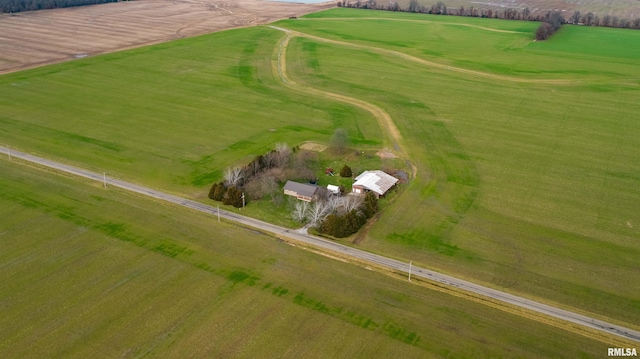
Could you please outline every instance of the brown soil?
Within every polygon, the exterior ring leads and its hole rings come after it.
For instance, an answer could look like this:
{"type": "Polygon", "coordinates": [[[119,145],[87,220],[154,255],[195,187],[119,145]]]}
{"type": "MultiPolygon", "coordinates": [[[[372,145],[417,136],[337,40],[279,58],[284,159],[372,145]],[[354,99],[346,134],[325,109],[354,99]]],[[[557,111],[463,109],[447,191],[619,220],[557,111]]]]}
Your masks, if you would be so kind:
{"type": "Polygon", "coordinates": [[[377,152],[376,151],[376,155],[383,159],[396,158],[398,157],[390,150],[391,149],[385,148],[381,150],[377,152]]]}
{"type": "Polygon", "coordinates": [[[336,6],[334,2],[319,4],[303,4],[257,0],[140,0],[61,9],[46,10],[0,15],[0,74],[105,53],[234,28],[268,23],[293,16],[297,16],[336,6]]]}
{"type": "Polygon", "coordinates": [[[327,149],[327,146],[326,146],[311,142],[306,142],[299,147],[302,149],[317,152],[322,152],[327,149]]]}

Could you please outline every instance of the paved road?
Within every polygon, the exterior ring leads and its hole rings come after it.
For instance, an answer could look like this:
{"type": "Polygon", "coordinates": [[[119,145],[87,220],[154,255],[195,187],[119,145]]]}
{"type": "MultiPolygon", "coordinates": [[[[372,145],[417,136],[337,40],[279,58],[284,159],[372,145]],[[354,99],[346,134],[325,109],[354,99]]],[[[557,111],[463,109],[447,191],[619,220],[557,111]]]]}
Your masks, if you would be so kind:
{"type": "MultiPolygon", "coordinates": [[[[548,305],[463,280],[423,268],[412,266],[411,271],[412,277],[419,277],[481,295],[557,318],[640,342],[640,332],[548,305]]],[[[292,231],[285,228],[223,210],[220,210],[219,217],[264,231],[276,234],[317,247],[332,251],[380,266],[408,273],[410,264],[350,247],[317,237],[292,231]]],[[[102,182],[105,181],[108,185],[131,191],[214,215],[218,214],[217,208],[197,202],[112,178],[104,175],[31,155],[0,146],[0,152],[10,156],[68,173],[102,182]]]]}

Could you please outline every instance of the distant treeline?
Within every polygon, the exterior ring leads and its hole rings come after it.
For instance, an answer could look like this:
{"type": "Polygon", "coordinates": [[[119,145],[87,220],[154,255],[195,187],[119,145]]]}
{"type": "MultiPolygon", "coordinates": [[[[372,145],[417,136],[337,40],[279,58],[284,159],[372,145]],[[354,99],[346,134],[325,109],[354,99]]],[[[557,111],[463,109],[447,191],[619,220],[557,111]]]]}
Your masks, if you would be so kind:
{"type": "MultiPolygon", "coordinates": [[[[520,9],[507,8],[503,10],[479,9],[472,6],[465,8],[463,5],[458,8],[449,8],[442,1],[430,6],[420,5],[417,0],[411,0],[407,8],[402,8],[397,1],[393,1],[383,4],[378,4],[376,0],[362,1],[356,1],[346,0],[344,1],[338,1],[337,6],[343,7],[381,10],[403,12],[423,13],[430,14],[504,19],[534,21],[541,21],[548,24],[551,28],[555,28],[551,33],[555,32],[557,26],[566,23],[595,26],[636,29],[640,29],[640,18],[633,19],[621,18],[611,15],[599,16],[591,12],[582,15],[580,11],[576,11],[568,18],[563,17],[560,12],[536,13],[532,12],[529,8],[520,9]]],[[[549,27],[545,26],[541,33],[548,33],[549,27]]]]}
{"type": "Polygon", "coordinates": [[[7,13],[25,11],[48,9],[60,8],[107,3],[117,2],[119,0],[0,0],[0,13],[7,13]]]}

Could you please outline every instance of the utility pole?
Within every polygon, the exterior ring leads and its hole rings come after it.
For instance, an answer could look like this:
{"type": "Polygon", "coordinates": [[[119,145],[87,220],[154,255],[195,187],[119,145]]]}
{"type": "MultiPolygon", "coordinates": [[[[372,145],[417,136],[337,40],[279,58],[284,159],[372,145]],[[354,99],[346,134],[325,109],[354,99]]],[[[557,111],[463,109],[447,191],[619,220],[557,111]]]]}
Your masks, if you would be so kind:
{"type": "Polygon", "coordinates": [[[412,263],[410,260],[409,266],[409,270],[408,281],[411,282],[411,275],[412,267],[412,263]]]}
{"type": "Polygon", "coordinates": [[[106,172],[103,172],[103,182],[104,188],[107,188],[106,177],[106,172]]]}
{"type": "Polygon", "coordinates": [[[245,195],[243,191],[242,196],[242,200],[243,206],[242,206],[244,209],[245,205],[245,195]]]}
{"type": "Polygon", "coordinates": [[[219,205],[217,205],[217,212],[218,222],[220,222],[220,212],[219,205]]]}

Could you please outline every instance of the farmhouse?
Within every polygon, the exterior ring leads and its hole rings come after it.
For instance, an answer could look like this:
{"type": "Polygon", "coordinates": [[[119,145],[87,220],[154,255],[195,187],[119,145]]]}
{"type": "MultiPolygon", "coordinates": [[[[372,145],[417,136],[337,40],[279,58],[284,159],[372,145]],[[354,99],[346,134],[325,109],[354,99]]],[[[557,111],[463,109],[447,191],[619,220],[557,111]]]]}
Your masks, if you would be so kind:
{"type": "Polygon", "coordinates": [[[308,202],[311,202],[327,195],[327,191],[325,188],[310,184],[305,184],[292,181],[288,180],[284,187],[284,194],[295,197],[300,200],[308,202]]]}
{"type": "Polygon", "coordinates": [[[364,171],[363,173],[356,177],[356,181],[352,186],[352,192],[359,194],[363,194],[370,191],[376,194],[377,197],[383,196],[386,192],[398,182],[398,179],[380,170],[373,170],[371,171],[364,171]]]}

